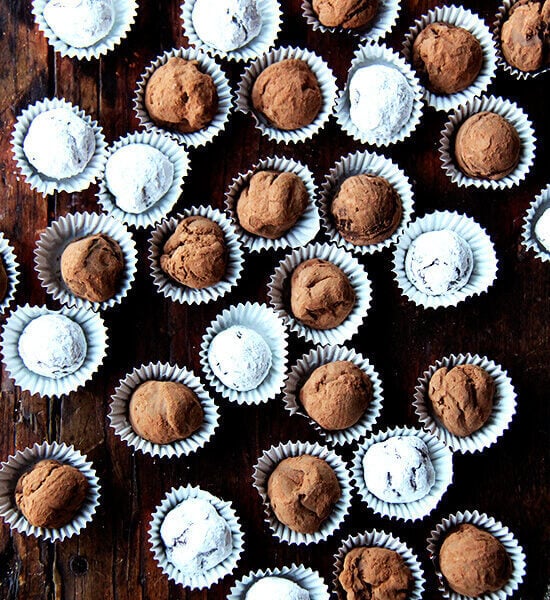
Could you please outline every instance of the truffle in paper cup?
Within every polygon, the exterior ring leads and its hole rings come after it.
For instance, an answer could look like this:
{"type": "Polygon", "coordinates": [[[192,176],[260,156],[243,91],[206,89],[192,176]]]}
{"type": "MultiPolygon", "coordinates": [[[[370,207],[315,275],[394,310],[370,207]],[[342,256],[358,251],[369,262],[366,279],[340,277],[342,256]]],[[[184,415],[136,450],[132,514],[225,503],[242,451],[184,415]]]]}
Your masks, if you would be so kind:
{"type": "Polygon", "coordinates": [[[272,447],[264,452],[254,467],[253,476],[253,485],[258,492],[263,502],[266,521],[276,538],[290,544],[307,545],[327,540],[331,536],[340,528],[349,511],[352,497],[352,489],[347,464],[338,454],[326,447],[316,443],[302,442],[287,442],[272,447]],[[331,513],[316,532],[304,534],[293,530],[279,521],[272,510],[267,493],[268,481],[272,473],[279,463],[286,458],[302,456],[307,454],[323,460],[333,469],[341,489],[341,496],[334,506],[331,513]]]}
{"type": "Polygon", "coordinates": [[[319,215],[316,203],[316,187],[313,175],[310,169],[300,162],[287,158],[275,156],[260,161],[245,173],[240,174],[234,178],[227,193],[225,202],[228,213],[243,244],[252,252],[257,252],[268,249],[276,250],[282,248],[302,246],[315,237],[319,230],[319,215]],[[305,185],[308,195],[308,203],[303,214],[291,228],[281,237],[274,239],[265,238],[251,233],[242,228],[238,219],[236,208],[240,195],[245,187],[247,187],[252,176],[261,171],[291,172],[300,177],[305,185]]]}
{"type": "Polygon", "coordinates": [[[330,241],[350,251],[362,254],[371,254],[395,244],[410,220],[414,209],[414,199],[412,187],[409,179],[403,171],[392,161],[384,156],[366,151],[358,151],[345,156],[336,163],[324,180],[320,197],[320,208],[322,223],[330,241]],[[353,244],[344,239],[335,226],[331,213],[331,205],[342,184],[347,178],[360,174],[374,175],[385,178],[399,195],[402,205],[402,213],[401,222],[393,234],[383,241],[374,244],[362,245],[353,244]]]}
{"type": "Polygon", "coordinates": [[[144,144],[152,147],[163,153],[169,160],[173,167],[173,176],[172,183],[169,188],[159,200],[144,211],[139,213],[131,213],[124,210],[117,205],[116,198],[108,187],[104,170],[99,182],[98,201],[103,210],[115,218],[131,226],[139,228],[147,228],[158,222],[170,212],[180,196],[184,181],[189,169],[190,163],[188,155],[185,149],[172,139],[155,131],[149,132],[137,132],[121,137],[107,149],[106,162],[118,150],[123,147],[134,144],[144,144]]]}
{"type": "Polygon", "coordinates": [[[422,600],[424,590],[425,580],[421,564],[415,553],[404,543],[398,538],[386,532],[377,530],[370,530],[363,533],[348,536],[341,544],[335,556],[333,576],[333,584],[334,588],[337,592],[339,598],[346,598],[339,581],[339,576],[343,569],[345,557],[353,549],[359,547],[371,547],[384,548],[396,552],[400,555],[410,571],[413,579],[413,586],[409,595],[407,595],[407,600],[422,600]]]}
{"type": "Polygon", "coordinates": [[[7,287],[3,298],[0,298],[0,315],[4,313],[14,299],[17,286],[19,282],[19,265],[14,250],[7,239],[1,231],[0,233],[0,259],[2,262],[7,278],[7,287]]]}
{"type": "Polygon", "coordinates": [[[166,135],[187,148],[193,148],[203,146],[209,143],[220,133],[225,129],[232,109],[232,92],[227,76],[216,61],[205,53],[189,48],[175,48],[165,52],[149,64],[137,85],[134,101],[134,109],[142,127],[146,129],[162,135],[166,135]],[[205,127],[197,131],[185,133],[157,126],[150,117],[145,106],[145,93],[148,81],[155,70],[164,65],[173,57],[178,57],[188,61],[197,61],[202,72],[211,76],[216,87],[218,96],[218,110],[211,122],[205,127]]]}
{"type": "Polygon", "coordinates": [[[539,220],[546,210],[550,209],[550,183],[536,197],[528,209],[524,218],[522,232],[522,241],[523,245],[527,250],[532,249],[535,253],[537,258],[544,262],[550,261],[550,248],[546,248],[537,237],[535,229],[539,220]]]}
{"type": "Polygon", "coordinates": [[[65,305],[80,308],[91,308],[95,310],[104,310],[122,302],[127,295],[135,278],[137,259],[136,245],[130,233],[122,223],[108,216],[89,213],[74,213],[60,218],[41,233],[34,252],[36,271],[41,284],[52,297],[65,305]],[[124,259],[124,269],[120,279],[118,293],[108,300],[101,302],[93,302],[75,295],[64,282],[61,272],[61,256],[70,243],[94,234],[104,234],[117,242],[121,248],[124,259]]]}
{"type": "Polygon", "coordinates": [[[456,355],[452,354],[437,361],[419,377],[415,390],[413,405],[423,427],[442,441],[454,451],[464,453],[481,451],[495,443],[508,427],[516,410],[516,394],[510,378],[504,370],[493,361],[479,355],[463,354],[456,355]],[[462,437],[453,434],[445,428],[438,418],[434,415],[428,393],[430,379],[439,368],[444,367],[451,369],[456,366],[465,364],[476,365],[484,369],[495,380],[495,390],[493,410],[486,423],[479,429],[468,436],[462,437]]]}
{"type": "Polygon", "coordinates": [[[333,111],[336,94],[336,81],[332,71],[324,60],[310,50],[293,47],[281,47],[261,56],[252,62],[245,70],[238,87],[237,96],[237,109],[245,114],[250,113],[261,133],[273,141],[288,143],[303,142],[310,139],[324,127],[333,111]],[[301,60],[305,61],[317,79],[321,91],[322,99],[321,109],[312,123],[295,130],[286,130],[280,129],[270,124],[264,116],[254,109],[252,102],[252,89],[257,78],[267,67],[287,59],[301,60]]]}
{"type": "Polygon", "coordinates": [[[523,550],[510,530],[500,522],[485,514],[474,510],[473,512],[467,511],[452,514],[442,520],[431,532],[427,542],[427,551],[434,565],[439,582],[438,589],[441,593],[443,598],[451,600],[468,600],[468,597],[453,591],[448,587],[444,578],[440,571],[438,557],[440,548],[446,535],[461,524],[470,524],[486,531],[495,537],[504,547],[510,559],[512,567],[512,573],[507,583],[498,591],[484,594],[476,598],[480,600],[504,600],[515,592],[523,580],[526,569],[526,562],[523,550]]]}
{"type": "Polygon", "coordinates": [[[305,417],[329,443],[336,445],[351,444],[361,438],[374,427],[381,413],[383,397],[383,389],[379,375],[367,358],[356,352],[343,346],[319,346],[301,357],[295,365],[291,368],[283,391],[285,407],[292,415],[296,414],[305,417]],[[352,426],[344,430],[334,431],[324,429],[308,415],[300,402],[299,397],[300,390],[314,370],[322,365],[336,361],[350,361],[363,371],[370,379],[373,391],[372,398],[363,416],[352,426]]]}
{"type": "Polygon", "coordinates": [[[187,209],[176,216],[162,221],[152,233],[149,243],[149,259],[151,266],[151,273],[155,285],[160,293],[174,301],[189,304],[199,304],[214,301],[226,295],[237,283],[240,277],[243,265],[243,252],[235,231],[231,223],[221,211],[208,207],[201,206],[187,209]],[[174,232],[181,221],[189,216],[201,216],[211,220],[218,224],[223,231],[227,252],[227,259],[226,272],[223,279],[214,285],[200,289],[191,288],[180,283],[163,271],[160,265],[160,261],[165,243],[174,232]]]}
{"type": "Polygon", "coordinates": [[[436,94],[425,87],[425,97],[427,104],[437,110],[448,111],[456,108],[486,91],[495,76],[496,66],[496,53],[490,31],[486,24],[478,15],[463,7],[451,5],[451,6],[436,7],[415,21],[406,35],[402,51],[408,63],[412,65],[412,59],[413,45],[416,38],[428,25],[441,22],[465,29],[471,33],[480,43],[483,55],[483,60],[480,72],[474,82],[464,90],[451,94],[436,94]]]}
{"type": "Polygon", "coordinates": [[[351,65],[345,87],[339,92],[335,109],[336,120],[344,132],[351,136],[354,140],[379,146],[386,146],[403,141],[413,133],[419,125],[423,109],[423,90],[417,78],[410,65],[399,55],[386,46],[375,44],[366,44],[356,49],[351,65]],[[350,116],[350,103],[349,86],[352,78],[357,70],[372,65],[380,65],[397,69],[406,79],[413,93],[413,103],[410,117],[398,132],[389,137],[379,137],[359,129],[353,122],[350,116]]]}
{"type": "Polygon", "coordinates": [[[80,533],[92,519],[99,503],[100,489],[98,478],[91,462],[71,445],[44,442],[17,452],[0,465],[0,515],[11,529],[23,534],[36,537],[51,542],[62,541],[80,533]],[[41,460],[54,460],[71,466],[79,470],[87,479],[89,486],[87,495],[81,507],[72,520],[62,527],[56,528],[37,527],[30,524],[16,505],[14,496],[17,483],[19,479],[24,473],[41,460]]]}
{"type": "Polygon", "coordinates": [[[529,172],[534,162],[536,140],[532,124],[527,115],[518,105],[506,99],[493,96],[483,96],[471,100],[451,113],[441,133],[440,145],[439,150],[443,170],[450,179],[460,187],[472,187],[496,190],[510,188],[521,183],[529,172]],[[498,180],[472,178],[463,173],[455,162],[454,145],[457,132],[464,121],[475,114],[486,111],[496,113],[508,121],[515,129],[519,136],[521,144],[519,162],[516,168],[509,174],[498,180]]]}
{"type": "MultiPolygon", "coordinates": [[[[217,392],[230,401],[240,404],[260,404],[268,401],[276,396],[282,388],[286,377],[287,353],[287,332],[284,323],[271,308],[263,304],[247,302],[232,306],[226,309],[211,322],[202,338],[200,354],[200,361],[206,377],[209,383],[217,392]],[[247,391],[239,391],[226,386],[214,373],[209,360],[209,352],[210,346],[215,336],[233,326],[240,326],[251,329],[261,336],[271,351],[271,365],[265,377],[257,387],[247,391]]],[[[228,348],[226,352],[231,353],[233,349],[228,348]]]]}
{"type": "Polygon", "coordinates": [[[149,541],[151,545],[154,558],[163,572],[167,575],[170,580],[187,588],[198,590],[208,588],[233,572],[239,563],[244,547],[244,538],[239,520],[231,502],[225,501],[198,487],[189,485],[171,489],[165,496],[163,500],[152,515],[149,532],[149,541]],[[181,571],[169,561],[164,543],[160,533],[161,526],[167,514],[178,505],[187,499],[200,499],[210,503],[227,523],[231,531],[232,543],[232,550],[229,556],[216,566],[201,573],[196,574],[186,573],[181,571]]]}
{"type": "Polygon", "coordinates": [[[168,458],[186,456],[205,446],[214,434],[218,425],[219,417],[218,408],[203,386],[199,378],[187,369],[165,363],[156,362],[134,368],[120,383],[111,397],[109,416],[111,426],[116,434],[133,449],[155,457],[168,458]],[[137,388],[143,383],[151,380],[158,381],[170,381],[180,383],[190,388],[197,396],[201,404],[204,414],[204,419],[200,428],[187,438],[170,443],[164,444],[153,443],[137,434],[134,430],[129,420],[129,406],[132,395],[137,388]]]}
{"type": "Polygon", "coordinates": [[[62,308],[56,311],[42,306],[31,306],[27,304],[16,308],[6,321],[1,337],[3,358],[8,374],[14,381],[16,385],[33,394],[50,397],[58,397],[76,390],[90,380],[105,358],[107,346],[107,331],[102,319],[96,312],[90,310],[74,308],[62,308]],[[21,358],[18,347],[19,340],[25,328],[35,319],[44,315],[62,315],[70,319],[80,326],[86,341],[86,353],[83,363],[75,372],[56,378],[41,375],[29,369],[21,358]]]}
{"type": "Polygon", "coordinates": [[[64,191],[70,193],[84,190],[99,177],[103,170],[106,158],[106,144],[101,126],[82,110],[63,99],[55,98],[51,99],[47,98],[27,107],[18,117],[15,124],[11,141],[14,158],[17,166],[31,188],[46,196],[57,191],[64,191]],[[81,172],[71,177],[60,179],[51,178],[39,172],[29,161],[23,149],[24,142],[32,122],[38,115],[54,109],[66,109],[71,111],[88,125],[93,132],[95,144],[94,152],[87,164],[81,172]]]}
{"type": "Polygon", "coordinates": [[[453,478],[452,452],[443,442],[433,435],[423,430],[410,427],[396,427],[371,434],[361,445],[353,458],[352,467],[352,476],[356,487],[362,499],[372,511],[383,517],[408,521],[415,521],[423,519],[431,513],[436,507],[445,493],[453,478]],[[363,462],[366,453],[371,446],[398,436],[402,437],[409,436],[418,438],[426,444],[431,462],[435,473],[435,480],[429,492],[423,497],[415,501],[403,503],[395,503],[384,501],[373,494],[366,486],[364,473],[363,462]]]}
{"type": "Polygon", "coordinates": [[[497,260],[492,241],[484,229],[475,221],[471,218],[454,212],[441,211],[431,213],[414,221],[409,225],[400,238],[394,252],[393,263],[393,272],[398,285],[405,297],[416,304],[425,308],[434,308],[454,306],[470,297],[486,292],[496,279],[497,267],[497,260]],[[417,288],[408,278],[405,268],[406,255],[412,242],[423,233],[444,230],[452,231],[462,238],[469,246],[472,252],[473,264],[472,271],[467,282],[459,289],[438,295],[429,295],[417,288]]]}
{"type": "MultiPolygon", "coordinates": [[[[185,0],[181,6],[181,16],[183,23],[184,32],[191,46],[213,55],[229,60],[245,62],[258,57],[266,53],[274,46],[280,31],[282,20],[282,12],[278,0],[257,0],[257,9],[261,19],[261,28],[258,34],[242,46],[233,50],[227,51],[213,46],[202,40],[196,30],[192,14],[197,0],[185,0]]],[[[221,27],[216,21],[218,17],[212,10],[211,17],[213,27],[221,27]]]]}
{"type": "Polygon", "coordinates": [[[362,323],[370,307],[372,292],[371,284],[367,272],[354,256],[334,245],[315,243],[295,250],[282,260],[271,277],[268,289],[269,300],[276,312],[283,318],[293,332],[311,342],[322,345],[339,344],[348,340],[355,334],[362,323]],[[355,304],[347,318],[338,326],[328,330],[316,330],[303,324],[291,314],[289,302],[290,277],[297,266],[305,261],[313,258],[322,259],[332,263],[341,269],[350,281],[355,293],[355,304]]]}

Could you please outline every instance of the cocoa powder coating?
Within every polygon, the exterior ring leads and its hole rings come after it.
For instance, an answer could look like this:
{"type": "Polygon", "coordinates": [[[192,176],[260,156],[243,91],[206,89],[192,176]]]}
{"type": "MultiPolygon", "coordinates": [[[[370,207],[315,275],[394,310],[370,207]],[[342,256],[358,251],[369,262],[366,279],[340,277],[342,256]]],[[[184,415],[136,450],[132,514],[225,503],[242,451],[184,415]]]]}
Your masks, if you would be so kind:
{"type": "Polygon", "coordinates": [[[342,27],[345,29],[359,29],[367,26],[374,19],[377,14],[379,6],[378,0],[313,0],[312,5],[313,10],[317,15],[320,23],[328,27],[342,27]]]}

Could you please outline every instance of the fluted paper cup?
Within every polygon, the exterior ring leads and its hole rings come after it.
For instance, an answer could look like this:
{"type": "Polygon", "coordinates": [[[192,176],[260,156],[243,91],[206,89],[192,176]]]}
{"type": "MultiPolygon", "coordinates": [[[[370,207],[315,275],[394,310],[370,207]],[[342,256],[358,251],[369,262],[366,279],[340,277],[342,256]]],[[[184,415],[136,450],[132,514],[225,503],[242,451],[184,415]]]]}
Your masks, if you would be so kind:
{"type": "Polygon", "coordinates": [[[407,299],[424,308],[434,308],[455,306],[466,299],[486,292],[496,279],[497,269],[497,260],[493,244],[490,237],[482,227],[470,217],[455,212],[443,211],[437,211],[415,220],[409,225],[400,238],[394,252],[393,263],[393,272],[398,285],[403,294],[407,299]],[[466,241],[472,250],[473,258],[473,268],[469,280],[462,288],[443,294],[431,296],[416,288],[406,275],[405,266],[405,259],[412,241],[424,233],[438,230],[446,230],[453,231],[466,241]]]}
{"type": "Polygon", "coordinates": [[[513,595],[523,580],[526,569],[526,559],[522,548],[510,530],[500,522],[488,515],[474,510],[473,512],[467,511],[452,514],[442,520],[431,532],[427,542],[427,550],[435,568],[439,583],[438,589],[443,598],[451,600],[470,600],[470,598],[454,591],[449,588],[440,570],[438,557],[440,548],[446,535],[461,524],[470,524],[486,531],[495,537],[504,547],[511,561],[512,571],[510,579],[500,590],[477,596],[478,600],[504,600],[508,597],[513,595]]]}
{"type": "Polygon", "coordinates": [[[324,446],[307,442],[288,442],[285,444],[281,443],[263,452],[254,467],[253,476],[253,484],[260,496],[264,506],[265,520],[275,537],[288,544],[307,545],[327,540],[331,536],[341,527],[349,512],[352,496],[352,488],[347,465],[341,457],[333,451],[324,446]],[[293,530],[279,521],[271,507],[267,492],[269,478],[274,470],[281,461],[287,458],[300,456],[305,454],[313,456],[323,460],[332,468],[338,480],[341,490],[341,496],[334,506],[332,512],[316,532],[304,534],[293,530]]]}
{"type": "Polygon", "coordinates": [[[238,516],[231,502],[225,501],[198,487],[189,485],[171,489],[165,496],[163,500],[152,515],[149,530],[149,540],[155,560],[163,572],[170,580],[187,588],[199,590],[208,588],[232,573],[237,567],[244,549],[244,538],[238,516]],[[160,529],[167,514],[183,501],[194,498],[205,500],[211,504],[230,527],[232,539],[232,552],[224,561],[212,568],[198,575],[189,574],[181,571],[168,560],[165,546],[160,534],[160,529]]]}
{"type": "Polygon", "coordinates": [[[46,196],[58,191],[64,191],[70,193],[85,190],[99,177],[103,170],[106,158],[106,144],[101,126],[82,110],[63,99],[54,98],[50,99],[46,98],[27,107],[16,120],[11,141],[13,155],[18,168],[31,188],[46,196]],[[41,113],[58,108],[64,108],[70,110],[92,128],[95,141],[95,148],[94,153],[83,171],[69,178],[59,179],[50,178],[36,170],[27,159],[23,147],[24,142],[33,119],[41,113]]]}
{"type": "Polygon", "coordinates": [[[374,513],[387,518],[413,522],[421,520],[428,516],[438,505],[453,479],[453,470],[452,453],[448,447],[435,436],[423,430],[410,427],[395,427],[372,434],[361,444],[352,461],[352,475],[355,487],[359,492],[361,498],[374,513]],[[415,501],[406,503],[393,503],[382,500],[369,491],[366,485],[364,477],[363,460],[368,449],[375,444],[398,436],[411,436],[419,438],[426,444],[435,473],[435,481],[429,492],[423,497],[415,501]]]}
{"type": "Polygon", "coordinates": [[[0,315],[5,312],[13,301],[15,296],[16,289],[19,283],[19,265],[14,250],[9,241],[1,231],[0,234],[0,257],[3,263],[7,278],[7,287],[5,295],[0,301],[0,315]]]}
{"type": "Polygon", "coordinates": [[[61,541],[79,534],[88,524],[92,519],[99,503],[100,495],[100,486],[93,464],[83,455],[71,445],[44,442],[17,452],[0,465],[0,515],[11,529],[28,536],[32,536],[50,542],[61,541]],[[79,470],[87,479],[89,486],[88,492],[83,504],[72,520],[62,527],[56,528],[37,527],[30,524],[17,506],[15,500],[15,488],[20,477],[37,463],[43,460],[54,460],[71,466],[79,470]]]}
{"type": "Polygon", "coordinates": [[[503,98],[492,96],[483,96],[479,98],[475,98],[451,113],[441,133],[439,152],[445,174],[460,187],[471,187],[496,190],[506,189],[520,184],[530,171],[534,161],[536,140],[533,126],[526,113],[515,103],[503,98]],[[465,120],[474,114],[485,111],[496,113],[508,121],[516,130],[519,136],[521,145],[519,162],[516,168],[509,174],[499,180],[495,180],[472,178],[463,173],[455,162],[454,151],[454,145],[457,132],[465,120]]]}
{"type": "Polygon", "coordinates": [[[27,304],[16,308],[6,321],[1,337],[3,360],[9,377],[14,380],[16,385],[32,394],[38,394],[49,397],[58,397],[76,390],[90,380],[99,368],[105,358],[107,346],[107,330],[101,317],[95,311],[75,308],[62,308],[56,311],[48,309],[44,306],[31,306],[27,304]],[[81,327],[85,336],[87,344],[87,352],[83,363],[77,371],[56,379],[43,376],[28,369],[21,357],[18,350],[19,339],[25,328],[31,321],[40,316],[48,314],[61,314],[71,319],[81,327]]]}
{"type": "Polygon", "coordinates": [[[550,261],[550,249],[546,249],[538,239],[535,233],[535,228],[538,221],[544,212],[550,208],[550,185],[549,183],[533,201],[526,213],[523,221],[522,236],[522,244],[528,250],[533,250],[537,258],[544,262],[550,261]]]}
{"type": "Polygon", "coordinates": [[[411,220],[414,209],[414,199],[412,187],[409,179],[404,172],[391,160],[381,155],[364,151],[358,151],[344,156],[331,168],[322,185],[320,197],[320,207],[322,223],[330,241],[335,243],[349,251],[361,254],[371,254],[382,250],[396,243],[405,228],[411,220]],[[402,214],[401,221],[395,232],[388,238],[378,243],[366,245],[357,245],[347,241],[336,229],[331,213],[332,201],[346,178],[361,174],[379,176],[385,178],[399,195],[402,205],[402,214]]]}
{"type": "Polygon", "coordinates": [[[374,427],[381,413],[383,398],[383,389],[379,375],[369,360],[354,350],[341,346],[319,346],[300,358],[296,364],[291,367],[283,392],[284,392],[283,400],[286,408],[292,415],[299,415],[306,418],[315,429],[330,443],[336,445],[350,444],[361,439],[374,427]],[[373,396],[365,412],[357,423],[346,429],[337,431],[326,430],[310,417],[300,402],[299,397],[300,390],[314,370],[320,366],[336,361],[350,361],[365,373],[372,383],[373,396]]]}
{"type": "Polygon", "coordinates": [[[234,178],[226,194],[225,206],[239,237],[246,248],[253,252],[258,252],[269,249],[276,250],[282,248],[302,246],[315,237],[319,230],[320,222],[318,209],[316,203],[316,186],[312,172],[306,165],[289,158],[274,156],[260,161],[245,173],[241,173],[234,178]],[[241,227],[237,214],[236,209],[239,198],[244,188],[248,186],[250,179],[259,171],[291,172],[300,177],[306,188],[308,195],[308,203],[303,214],[287,232],[277,239],[269,239],[250,233],[241,227]]]}
{"type": "Polygon", "coordinates": [[[256,128],[271,141],[289,143],[303,142],[310,139],[324,127],[333,111],[336,94],[336,80],[328,64],[315,53],[307,49],[292,47],[282,47],[270,51],[256,59],[246,68],[238,86],[237,97],[237,109],[245,114],[250,113],[255,122],[256,128]],[[313,122],[301,128],[294,130],[283,130],[271,125],[265,117],[253,108],[252,101],[252,89],[257,78],[267,67],[287,59],[293,59],[305,61],[316,77],[321,91],[322,99],[322,107],[313,122]]]}

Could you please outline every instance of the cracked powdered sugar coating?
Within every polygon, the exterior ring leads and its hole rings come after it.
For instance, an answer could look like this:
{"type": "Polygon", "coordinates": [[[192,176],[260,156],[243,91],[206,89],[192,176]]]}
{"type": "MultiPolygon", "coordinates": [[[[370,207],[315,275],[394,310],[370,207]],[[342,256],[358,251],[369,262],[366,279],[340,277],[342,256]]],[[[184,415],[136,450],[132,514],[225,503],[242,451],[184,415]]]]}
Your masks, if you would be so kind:
{"type": "Polygon", "coordinates": [[[543,247],[546,251],[550,252],[550,207],[545,209],[545,210],[537,221],[534,229],[535,235],[538,241],[543,247]]]}
{"type": "Polygon", "coordinates": [[[245,600],[310,600],[310,594],[303,588],[294,582],[284,577],[270,576],[266,576],[254,583],[249,589],[245,596],[245,600]]]}

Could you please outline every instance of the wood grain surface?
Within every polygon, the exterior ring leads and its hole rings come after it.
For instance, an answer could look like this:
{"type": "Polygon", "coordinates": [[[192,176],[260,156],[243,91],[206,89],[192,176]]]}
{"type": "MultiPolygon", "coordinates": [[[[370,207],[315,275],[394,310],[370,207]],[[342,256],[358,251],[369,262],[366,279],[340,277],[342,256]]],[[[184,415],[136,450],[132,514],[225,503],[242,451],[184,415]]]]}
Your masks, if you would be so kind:
{"type": "MultiPolygon", "coordinates": [[[[219,398],[221,425],[211,443],[193,456],[176,460],[157,460],[133,452],[112,433],[107,418],[109,399],[120,378],[136,366],[151,361],[170,361],[200,371],[198,351],[206,325],[227,305],[247,300],[266,301],[266,284],[283,252],[248,256],[240,286],[222,300],[201,307],[177,305],[155,292],[147,259],[147,232],[136,232],[140,263],[135,284],[126,302],[104,314],[111,337],[106,363],[85,388],[55,401],[20,392],[3,370],[0,412],[0,460],[36,442],[60,440],[76,446],[94,462],[102,485],[101,506],[92,523],[77,537],[54,545],[11,533],[7,524],[0,524],[0,597],[4,599],[150,600],[225,598],[236,577],[228,577],[207,591],[191,593],[169,582],[153,560],[147,537],[151,513],[169,488],[190,482],[234,503],[246,535],[246,550],[235,576],[240,577],[252,569],[302,563],[319,570],[331,587],[333,555],[342,539],[350,533],[378,527],[398,535],[418,552],[426,572],[428,600],[439,598],[436,580],[424,546],[431,527],[450,512],[473,508],[491,514],[511,528],[527,552],[527,576],[516,598],[542,600],[549,577],[548,469],[550,268],[520,246],[521,221],[531,199],[548,183],[548,100],[544,80],[517,82],[500,71],[489,91],[518,102],[532,118],[538,141],[535,165],[523,184],[509,191],[479,191],[455,187],[441,170],[437,149],[445,114],[426,110],[421,126],[410,140],[385,150],[413,180],[417,215],[443,208],[468,213],[486,228],[495,244],[499,262],[498,279],[488,293],[459,305],[458,309],[422,310],[402,297],[391,274],[391,250],[362,259],[374,283],[374,302],[368,318],[349,344],[370,357],[381,374],[385,392],[381,427],[417,423],[411,403],[416,379],[433,361],[450,353],[468,352],[486,355],[507,368],[518,393],[518,410],[512,424],[498,444],[480,454],[454,457],[454,483],[433,515],[412,526],[378,518],[356,499],[344,527],[328,542],[304,548],[278,543],[265,525],[259,497],[251,485],[252,466],[262,451],[278,441],[319,439],[303,418],[289,416],[279,399],[259,407],[240,407],[219,398]]],[[[177,0],[141,0],[137,21],[127,39],[104,59],[78,62],[55,54],[33,22],[30,0],[1,0],[0,13],[0,228],[11,241],[23,269],[15,301],[57,307],[45,294],[34,271],[33,252],[39,234],[53,220],[72,211],[98,211],[95,185],[79,194],[60,193],[46,199],[32,192],[17,172],[11,155],[10,138],[15,118],[29,104],[46,97],[64,97],[89,112],[103,127],[108,143],[139,126],[131,106],[136,82],[147,64],[165,49],[185,45],[177,0]]],[[[287,146],[266,141],[245,115],[234,114],[226,131],[207,147],[191,152],[191,172],[174,212],[193,205],[223,206],[224,193],[233,177],[260,159],[276,153],[300,159],[314,170],[318,184],[338,158],[362,146],[341,132],[333,121],[311,142],[287,146]]],[[[324,56],[343,85],[355,45],[351,37],[312,32],[301,15],[300,0],[282,0],[285,19],[279,43],[306,46],[324,56]]],[[[412,20],[438,3],[427,0],[404,0],[398,26],[387,41],[397,50],[412,20]]],[[[490,24],[497,7],[496,1],[465,0],[464,6],[479,11],[490,24]]],[[[309,347],[291,336],[290,365],[309,347]]],[[[243,67],[223,64],[235,88],[243,67]]],[[[353,449],[343,453],[350,460],[353,449]]]]}

